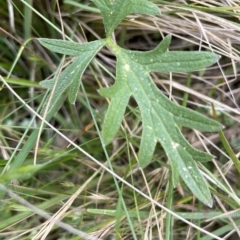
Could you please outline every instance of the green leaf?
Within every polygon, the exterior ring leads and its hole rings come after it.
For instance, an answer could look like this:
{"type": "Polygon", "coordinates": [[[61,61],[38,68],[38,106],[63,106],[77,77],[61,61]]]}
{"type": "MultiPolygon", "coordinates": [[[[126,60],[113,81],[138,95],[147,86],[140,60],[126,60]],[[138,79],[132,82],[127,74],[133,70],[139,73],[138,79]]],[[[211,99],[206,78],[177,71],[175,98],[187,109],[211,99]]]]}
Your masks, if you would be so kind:
{"type": "Polygon", "coordinates": [[[202,176],[199,170],[194,161],[192,161],[192,157],[181,147],[180,147],[176,150],[178,150],[180,156],[182,157],[178,160],[181,160],[177,163],[178,165],[178,170],[182,178],[188,187],[197,198],[206,205],[207,205],[212,208],[212,200],[210,191],[207,184],[205,180],[202,176]]]}
{"type": "Polygon", "coordinates": [[[210,52],[198,52],[200,51],[184,52],[176,51],[166,52],[163,54],[159,53],[159,46],[157,48],[149,53],[146,60],[145,52],[137,53],[133,53],[132,58],[138,58],[137,62],[145,66],[146,71],[165,72],[189,72],[202,69],[214,63],[219,60],[219,56],[210,52]]]}
{"type": "Polygon", "coordinates": [[[103,46],[104,42],[103,40],[98,40],[87,43],[79,43],[68,41],[56,39],[38,38],[38,40],[41,44],[42,45],[52,51],[55,52],[67,55],[75,56],[79,56],[88,52],[90,56],[91,51],[92,53],[99,49],[103,46]]]}
{"type": "Polygon", "coordinates": [[[103,137],[106,145],[107,144],[111,142],[111,141],[115,136],[118,131],[122,121],[125,111],[126,107],[127,107],[130,96],[130,95],[126,88],[119,90],[119,93],[112,97],[112,101],[109,105],[108,110],[105,116],[104,120],[104,124],[109,127],[105,132],[104,130],[103,137]]]}
{"type": "Polygon", "coordinates": [[[189,52],[179,51],[172,51],[168,52],[166,51],[169,45],[171,40],[171,36],[166,36],[163,40],[155,49],[147,52],[131,51],[127,50],[123,50],[135,61],[143,66],[148,72],[152,71],[159,72],[189,72],[201,69],[211,65],[219,60],[219,55],[210,52],[194,51],[189,52]]]}
{"type": "Polygon", "coordinates": [[[135,13],[143,14],[154,15],[160,14],[160,11],[158,7],[154,4],[147,0],[96,0],[92,0],[97,6],[99,9],[103,17],[103,20],[107,36],[111,35],[111,34],[118,25],[127,15],[135,13]]]}
{"type": "Polygon", "coordinates": [[[117,58],[116,82],[110,89],[102,89],[99,93],[112,99],[106,115],[107,117],[103,124],[103,139],[107,145],[114,137],[121,124],[129,97],[133,96],[139,107],[142,119],[143,129],[139,153],[139,166],[143,168],[147,166],[152,159],[156,143],[160,142],[172,164],[173,185],[177,186],[179,174],[194,194],[203,202],[208,205],[211,205],[211,195],[206,183],[199,171],[194,161],[195,160],[201,161],[210,160],[212,156],[196,149],[191,146],[184,137],[179,129],[178,124],[203,131],[214,131],[219,130],[223,127],[217,122],[193,111],[177,105],[172,102],[162,93],[159,90],[153,82],[149,74],[150,71],[172,71],[175,69],[181,71],[197,70],[199,67],[202,68],[214,63],[218,60],[218,56],[211,53],[199,52],[195,53],[189,52],[186,54],[182,52],[166,52],[170,42],[170,37],[166,37],[160,45],[155,49],[148,52],[141,52],[124,50],[109,42],[110,46],[115,53],[117,58]],[[182,170],[187,169],[187,174],[182,170]],[[195,59],[192,57],[196,55],[195,59]]]}
{"type": "MultiPolygon", "coordinates": [[[[99,92],[102,96],[107,97],[112,99],[112,100],[109,105],[108,110],[105,116],[104,121],[104,126],[108,126],[103,133],[104,143],[106,144],[110,143],[115,136],[120,127],[123,118],[131,93],[128,92],[126,79],[121,74],[120,67],[117,67],[117,78],[118,78],[115,85],[109,88],[104,88],[99,90],[99,92]]],[[[119,61],[118,64],[120,64],[119,61]]]]}
{"type": "Polygon", "coordinates": [[[59,98],[63,94],[67,88],[69,89],[68,94],[68,98],[71,104],[75,102],[83,73],[88,65],[95,55],[104,45],[105,41],[101,40],[96,41],[85,44],[77,44],[70,42],[62,41],[60,40],[40,39],[40,43],[41,43],[46,47],[56,52],[65,54],[74,55],[78,55],[70,65],[64,69],[58,79],[55,77],[50,80],[41,81],[40,85],[47,88],[52,89],[56,81],[57,81],[55,90],[52,96],[49,110],[50,112],[51,108],[59,98]],[[62,43],[62,48],[60,47],[62,43]]]}

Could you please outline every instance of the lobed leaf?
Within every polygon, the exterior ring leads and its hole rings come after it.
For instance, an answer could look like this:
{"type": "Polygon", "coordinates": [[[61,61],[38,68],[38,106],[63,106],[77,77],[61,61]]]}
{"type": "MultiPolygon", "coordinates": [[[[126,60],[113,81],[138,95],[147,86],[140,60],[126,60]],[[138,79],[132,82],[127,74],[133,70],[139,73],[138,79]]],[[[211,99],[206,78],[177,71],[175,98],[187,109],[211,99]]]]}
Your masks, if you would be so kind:
{"type": "Polygon", "coordinates": [[[116,83],[109,89],[103,89],[100,93],[111,98],[111,102],[107,112],[107,120],[105,119],[103,126],[103,139],[106,144],[112,140],[120,126],[126,107],[129,97],[133,96],[137,103],[141,113],[143,128],[139,153],[139,166],[143,168],[147,166],[152,158],[157,142],[160,142],[172,164],[173,180],[174,185],[176,186],[180,175],[193,193],[205,204],[211,205],[211,195],[206,183],[193,160],[203,161],[210,160],[212,156],[196,149],[191,146],[184,137],[179,129],[178,124],[188,127],[204,131],[214,131],[219,130],[223,127],[217,122],[191,110],[184,108],[173,103],[162,93],[161,93],[153,82],[149,74],[150,71],[169,71],[175,69],[183,71],[194,70],[210,65],[218,60],[217,55],[210,53],[199,53],[194,60],[193,56],[197,54],[190,52],[186,54],[182,52],[166,52],[170,42],[170,37],[166,37],[159,45],[156,49],[146,52],[130,51],[122,49],[114,45],[111,46],[117,57],[117,62],[116,83]],[[186,169],[187,173],[182,169],[186,169]]]}
{"type": "Polygon", "coordinates": [[[143,14],[154,15],[160,14],[160,11],[158,7],[154,4],[147,0],[113,0],[115,1],[109,0],[92,0],[97,6],[99,9],[103,17],[103,20],[106,33],[107,36],[111,35],[114,30],[118,25],[127,15],[135,13],[143,14]]]}
{"type": "MultiPolygon", "coordinates": [[[[39,82],[42,86],[47,88],[52,89],[56,81],[57,81],[55,90],[51,98],[51,101],[49,110],[50,112],[51,108],[65,91],[67,89],[69,89],[68,94],[68,98],[71,104],[75,102],[79,88],[82,75],[86,68],[89,64],[97,52],[101,49],[105,42],[101,40],[95,41],[84,45],[86,49],[82,48],[81,44],[76,44],[80,47],[75,46],[74,50],[70,48],[69,53],[74,54],[72,53],[77,53],[77,49],[79,50],[78,55],[70,65],[64,69],[58,79],[55,77],[52,79],[39,82]],[[90,46],[90,49],[87,47],[90,46]]],[[[62,41],[51,40],[52,45],[45,45],[51,50],[55,49],[56,52],[62,53],[66,53],[67,49],[67,46],[72,46],[72,43],[70,42],[67,43],[62,41]],[[61,51],[59,50],[61,46],[60,42],[63,43],[63,50],[61,51]]],[[[40,41],[41,43],[44,41],[40,41]]]]}
{"type": "Polygon", "coordinates": [[[111,99],[103,124],[103,139],[105,144],[110,143],[117,133],[119,129],[130,97],[134,97],[139,107],[141,113],[143,128],[139,152],[139,166],[143,168],[148,165],[152,158],[157,142],[161,144],[171,162],[172,168],[173,183],[176,187],[180,175],[184,181],[192,192],[205,204],[211,206],[212,202],[210,192],[206,183],[198,169],[194,160],[201,161],[211,160],[212,156],[206,153],[193,148],[187,141],[182,134],[178,126],[179,125],[192,128],[203,131],[215,131],[219,130],[223,127],[217,122],[191,110],[184,108],[173,103],[162,93],[158,89],[150,77],[149,72],[155,71],[168,72],[186,72],[198,70],[206,67],[218,61],[219,56],[209,52],[195,52],[167,51],[172,37],[167,36],[156,48],[148,52],[130,51],[119,48],[109,37],[117,26],[128,14],[137,13],[155,15],[160,13],[158,7],[154,4],[146,0],[92,0],[98,7],[102,14],[106,33],[108,37],[106,40],[99,40],[84,44],[79,44],[61,40],[39,39],[40,43],[47,48],[55,52],[68,55],[76,56],[73,62],[63,71],[58,79],[54,78],[48,81],[41,81],[41,85],[51,89],[56,85],[54,92],[51,99],[50,110],[55,104],[67,88],[68,90],[68,98],[71,103],[75,102],[82,75],[87,66],[98,51],[107,43],[117,57],[116,76],[116,81],[114,85],[107,89],[101,89],[100,94],[111,99]]]}

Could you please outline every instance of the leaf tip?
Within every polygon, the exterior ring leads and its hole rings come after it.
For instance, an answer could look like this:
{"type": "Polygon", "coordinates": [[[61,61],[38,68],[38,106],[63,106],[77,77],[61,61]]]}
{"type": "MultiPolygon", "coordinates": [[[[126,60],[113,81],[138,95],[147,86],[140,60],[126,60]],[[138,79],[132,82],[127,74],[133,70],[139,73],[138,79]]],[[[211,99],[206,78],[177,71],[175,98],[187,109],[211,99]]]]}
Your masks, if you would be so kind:
{"type": "Polygon", "coordinates": [[[170,40],[171,40],[172,36],[169,34],[164,38],[170,40]]]}
{"type": "Polygon", "coordinates": [[[140,166],[138,166],[137,169],[138,170],[142,171],[144,169],[140,166]]]}
{"type": "Polygon", "coordinates": [[[213,202],[211,198],[210,203],[209,201],[206,205],[210,208],[214,207],[213,206],[213,202]]]}
{"type": "Polygon", "coordinates": [[[102,138],[103,146],[105,147],[111,143],[112,139],[113,138],[111,138],[106,134],[104,130],[103,130],[102,134],[102,138]]]}
{"type": "Polygon", "coordinates": [[[141,163],[141,161],[139,161],[138,164],[138,169],[141,170],[142,170],[146,167],[147,167],[148,164],[143,163],[145,164],[141,163]]]}

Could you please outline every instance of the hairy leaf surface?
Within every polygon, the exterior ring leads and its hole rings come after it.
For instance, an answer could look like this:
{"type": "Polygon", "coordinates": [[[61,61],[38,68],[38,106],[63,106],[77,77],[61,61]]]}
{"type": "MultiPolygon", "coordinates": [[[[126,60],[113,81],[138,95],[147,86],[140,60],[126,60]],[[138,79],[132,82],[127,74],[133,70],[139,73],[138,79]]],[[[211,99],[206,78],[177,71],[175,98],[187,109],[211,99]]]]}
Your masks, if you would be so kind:
{"type": "Polygon", "coordinates": [[[71,42],[59,40],[51,39],[39,39],[40,43],[51,50],[59,53],[77,56],[69,66],[64,69],[59,78],[55,77],[53,79],[47,80],[40,82],[40,85],[47,88],[52,89],[57,80],[56,87],[52,96],[49,110],[50,112],[51,108],[63,93],[68,89],[68,97],[69,101],[73,104],[76,100],[77,95],[79,88],[82,75],[86,68],[89,64],[95,55],[103,46],[105,42],[102,40],[94,41],[89,43],[83,44],[78,44],[71,42]]]}

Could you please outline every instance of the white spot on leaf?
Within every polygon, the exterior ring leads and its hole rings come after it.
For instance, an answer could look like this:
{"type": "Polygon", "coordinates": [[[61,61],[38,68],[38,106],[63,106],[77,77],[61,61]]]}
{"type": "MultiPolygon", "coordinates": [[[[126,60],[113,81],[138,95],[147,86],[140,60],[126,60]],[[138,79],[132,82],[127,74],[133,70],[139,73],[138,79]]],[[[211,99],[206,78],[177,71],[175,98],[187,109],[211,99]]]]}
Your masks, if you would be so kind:
{"type": "Polygon", "coordinates": [[[174,142],[171,143],[171,144],[174,149],[175,149],[180,145],[178,143],[174,142]]]}
{"type": "Polygon", "coordinates": [[[128,64],[124,64],[126,65],[124,67],[126,71],[129,71],[130,68],[128,64]]]}

